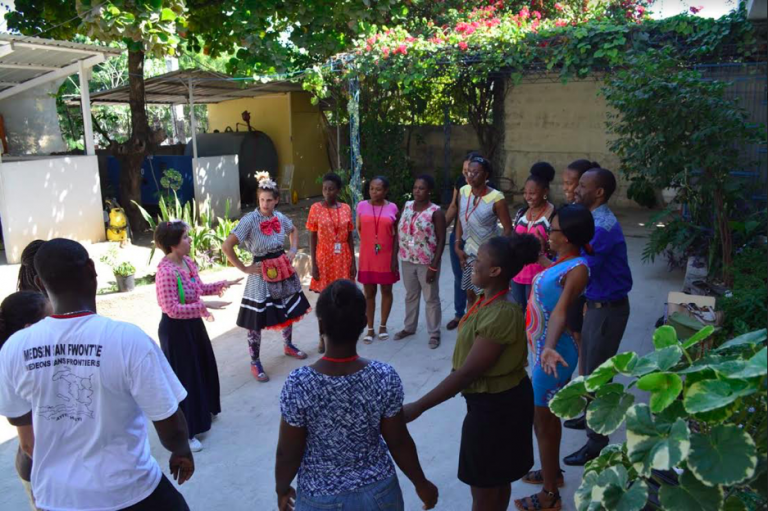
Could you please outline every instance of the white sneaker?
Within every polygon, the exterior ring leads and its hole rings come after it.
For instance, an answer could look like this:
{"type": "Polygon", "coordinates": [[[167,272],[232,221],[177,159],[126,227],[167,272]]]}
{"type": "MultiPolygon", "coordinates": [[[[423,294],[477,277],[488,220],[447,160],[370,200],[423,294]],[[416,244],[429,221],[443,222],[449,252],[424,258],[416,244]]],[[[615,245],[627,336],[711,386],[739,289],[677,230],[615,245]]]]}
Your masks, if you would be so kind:
{"type": "Polygon", "coordinates": [[[198,452],[202,450],[203,449],[203,445],[202,444],[198,439],[193,437],[189,441],[190,450],[193,452],[198,452]]]}

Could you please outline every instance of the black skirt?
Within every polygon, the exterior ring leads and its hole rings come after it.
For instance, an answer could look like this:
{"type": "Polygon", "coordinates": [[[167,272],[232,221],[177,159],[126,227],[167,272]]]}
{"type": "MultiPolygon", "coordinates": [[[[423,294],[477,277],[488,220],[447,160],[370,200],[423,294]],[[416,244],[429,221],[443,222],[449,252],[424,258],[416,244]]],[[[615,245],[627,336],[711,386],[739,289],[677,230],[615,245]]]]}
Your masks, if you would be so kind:
{"type": "Polygon", "coordinates": [[[189,438],[210,430],[212,416],[221,412],[219,378],[216,361],[211,342],[202,319],[172,319],[163,313],[159,328],[159,335],[161,347],[170,365],[187,392],[187,397],[181,402],[180,406],[187,420],[189,438]]]}
{"type": "Polygon", "coordinates": [[[494,394],[485,393],[464,395],[467,405],[467,414],[463,424],[459,459],[458,478],[467,485],[480,488],[492,488],[508,484],[521,478],[533,467],[534,460],[533,445],[533,422],[534,414],[533,391],[530,379],[526,376],[517,386],[507,391],[494,394]]]}

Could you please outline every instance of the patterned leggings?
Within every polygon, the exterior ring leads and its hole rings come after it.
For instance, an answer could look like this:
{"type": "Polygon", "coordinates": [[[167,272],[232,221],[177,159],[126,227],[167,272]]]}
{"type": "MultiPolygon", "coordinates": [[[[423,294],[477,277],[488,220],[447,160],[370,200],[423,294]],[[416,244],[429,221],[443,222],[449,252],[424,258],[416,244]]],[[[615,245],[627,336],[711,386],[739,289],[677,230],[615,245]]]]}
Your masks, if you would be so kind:
{"type": "MultiPolygon", "coordinates": [[[[261,330],[248,330],[247,338],[248,342],[249,352],[253,363],[258,363],[260,359],[260,350],[262,335],[261,330]]],[[[289,325],[282,330],[282,337],[285,345],[292,345],[292,325],[289,325]]]]}

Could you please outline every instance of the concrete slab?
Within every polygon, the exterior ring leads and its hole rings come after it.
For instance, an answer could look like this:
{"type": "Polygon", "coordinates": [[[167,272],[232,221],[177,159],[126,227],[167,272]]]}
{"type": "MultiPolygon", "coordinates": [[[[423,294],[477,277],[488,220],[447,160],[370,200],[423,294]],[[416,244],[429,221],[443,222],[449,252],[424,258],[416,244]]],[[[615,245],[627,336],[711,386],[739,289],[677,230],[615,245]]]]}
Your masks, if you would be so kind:
{"type": "MultiPolygon", "coordinates": [[[[276,508],[273,470],[279,420],[278,396],[286,376],[303,362],[283,356],[278,333],[267,333],[262,349],[262,360],[272,380],[265,384],[258,383],[250,376],[245,332],[234,326],[242,288],[232,288],[224,298],[234,302],[226,311],[217,311],[216,321],[208,325],[220,371],[223,413],[203,440],[204,450],[195,455],[197,468],[194,477],[180,488],[192,510],[271,510],[276,508]]],[[[681,289],[682,272],[669,273],[662,261],[652,265],[643,264],[641,258],[646,233],[642,225],[650,216],[647,212],[633,211],[618,214],[626,233],[635,285],[630,296],[632,311],[621,349],[646,353],[652,349],[651,336],[656,321],[663,313],[667,292],[681,289]]],[[[470,508],[469,489],[456,478],[460,431],[465,412],[463,398],[457,397],[428,412],[409,427],[417,445],[421,461],[427,475],[440,489],[440,501],[436,509],[462,511],[470,508]]],[[[406,401],[414,400],[429,390],[448,374],[456,333],[443,331],[443,343],[439,349],[430,351],[423,317],[419,334],[400,342],[392,340],[359,346],[361,355],[393,364],[405,384],[406,401]]],[[[99,306],[101,314],[136,323],[156,340],[160,312],[156,304],[153,285],[139,288],[129,296],[115,295],[100,297],[99,306]]],[[[14,430],[4,420],[0,423],[0,510],[27,510],[26,498],[12,465],[17,445],[14,430]]],[[[314,318],[308,317],[295,328],[295,343],[310,354],[308,364],[316,360],[317,327],[314,318]]],[[[452,312],[452,275],[446,259],[440,280],[445,324],[452,312]]],[[[582,469],[566,469],[566,485],[563,489],[564,509],[574,509],[573,494],[580,483],[582,469]]],[[[395,288],[396,298],[389,324],[390,333],[401,327],[404,315],[404,290],[399,283],[395,288]]],[[[585,441],[584,433],[564,429],[562,456],[577,450],[585,441]]],[[[422,509],[410,482],[399,472],[407,510],[422,509]]],[[[168,453],[162,448],[153,431],[151,440],[153,453],[167,473],[168,453]]],[[[537,488],[518,482],[513,485],[513,499],[528,495],[537,488]]],[[[234,277],[238,272],[230,269],[204,275],[208,281],[234,277]]],[[[613,441],[622,441],[624,432],[620,431],[612,436],[613,441]]],[[[313,304],[317,296],[308,292],[307,296],[313,304]]]]}

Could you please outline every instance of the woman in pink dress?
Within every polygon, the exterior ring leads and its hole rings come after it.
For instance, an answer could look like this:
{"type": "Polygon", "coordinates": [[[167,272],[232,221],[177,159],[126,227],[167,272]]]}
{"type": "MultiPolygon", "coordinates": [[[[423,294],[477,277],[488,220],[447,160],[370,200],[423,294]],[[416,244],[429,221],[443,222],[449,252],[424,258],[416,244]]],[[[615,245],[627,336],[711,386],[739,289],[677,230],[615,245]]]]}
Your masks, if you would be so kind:
{"type": "Polygon", "coordinates": [[[376,335],[374,328],[377,286],[381,287],[382,296],[380,325],[378,334],[379,340],[387,340],[389,336],[386,325],[393,304],[392,285],[399,280],[397,225],[399,214],[397,206],[385,199],[389,189],[389,181],[384,176],[376,176],[369,183],[370,200],[360,202],[357,207],[356,227],[360,238],[358,281],[364,286],[367,308],[367,333],[362,342],[370,344],[376,335]]]}
{"type": "MultiPolygon", "coordinates": [[[[524,197],[527,205],[519,210],[514,221],[514,232],[518,234],[532,234],[538,237],[542,243],[542,251],[541,258],[546,258],[545,252],[547,245],[551,221],[555,213],[555,207],[548,199],[550,184],[555,176],[555,170],[549,163],[539,162],[532,165],[524,190],[524,197]]],[[[517,303],[525,310],[530,292],[533,278],[546,267],[537,262],[526,266],[510,281],[510,298],[517,303]]]]}

